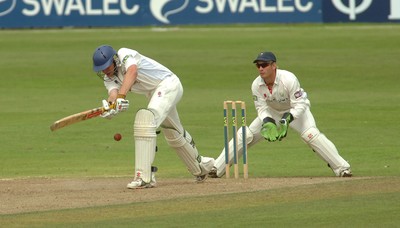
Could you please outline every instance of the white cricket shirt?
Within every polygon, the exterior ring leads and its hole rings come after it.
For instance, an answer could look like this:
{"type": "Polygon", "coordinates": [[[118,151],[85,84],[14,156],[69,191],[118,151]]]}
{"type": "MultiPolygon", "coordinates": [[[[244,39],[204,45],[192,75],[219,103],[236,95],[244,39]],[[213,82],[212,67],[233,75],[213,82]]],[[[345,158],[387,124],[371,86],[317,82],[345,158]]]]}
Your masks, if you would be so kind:
{"type": "Polygon", "coordinates": [[[126,48],[122,48],[118,50],[118,56],[122,64],[118,68],[118,76],[120,80],[116,79],[112,81],[108,80],[105,80],[104,83],[106,87],[109,92],[114,89],[120,89],[124,75],[128,68],[132,65],[137,65],[138,75],[136,81],[129,91],[141,94],[148,94],[152,92],[159,84],[163,80],[167,77],[175,74],[166,67],[154,60],[150,58],[145,56],[134,50],[126,48]]]}
{"type": "Polygon", "coordinates": [[[306,109],[310,107],[310,103],[308,99],[305,91],[300,87],[300,83],[295,75],[289,71],[277,69],[276,72],[276,76],[272,90],[272,94],[269,90],[263,79],[259,76],[253,81],[252,86],[253,99],[255,104],[255,107],[258,113],[259,118],[262,120],[267,117],[271,117],[273,116],[271,112],[282,114],[286,112],[290,112],[293,115],[294,119],[298,118],[306,109]]]}

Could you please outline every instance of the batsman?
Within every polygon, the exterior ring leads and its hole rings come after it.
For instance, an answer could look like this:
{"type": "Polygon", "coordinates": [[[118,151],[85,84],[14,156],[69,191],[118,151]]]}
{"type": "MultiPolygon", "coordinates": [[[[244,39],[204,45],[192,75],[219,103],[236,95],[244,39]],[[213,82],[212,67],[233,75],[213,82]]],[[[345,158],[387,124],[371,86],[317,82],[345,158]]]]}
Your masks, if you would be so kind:
{"type": "MultiPolygon", "coordinates": [[[[349,163],[341,157],[335,145],[317,128],[316,123],[310,109],[310,102],[305,91],[301,88],[297,77],[292,73],[286,70],[278,69],[276,57],[272,52],[260,52],[253,62],[259,74],[253,82],[251,87],[255,106],[258,115],[246,130],[246,142],[249,148],[264,139],[270,142],[278,142],[282,140],[287,136],[289,128],[293,129],[301,138],[332,170],[335,175],[339,177],[351,177],[352,174],[349,163]]],[[[225,147],[222,152],[215,162],[215,166],[210,173],[210,177],[218,178],[225,174],[225,147]]],[[[238,130],[238,155],[242,156],[243,149],[242,140],[242,129],[238,130]]],[[[233,151],[232,140],[231,141],[229,154],[230,158],[228,166],[232,164],[233,151]]]]}
{"type": "Polygon", "coordinates": [[[133,129],[134,129],[135,151],[135,175],[133,181],[127,184],[127,188],[133,189],[140,188],[148,188],[156,186],[155,172],[151,167],[155,157],[156,139],[156,130],[160,127],[169,146],[175,150],[178,156],[186,166],[191,174],[195,176],[197,182],[203,182],[207,176],[214,164],[214,159],[201,156],[198,151],[191,135],[182,126],[176,107],[183,94],[183,88],[179,79],[171,70],[154,60],[141,54],[134,50],[126,48],[122,48],[117,51],[109,45],[103,45],[96,48],[93,55],[93,69],[103,81],[108,93],[108,99],[102,101],[103,107],[106,111],[101,116],[104,118],[111,119],[116,115],[127,110],[130,104],[126,97],[128,92],[142,94],[148,98],[149,102],[147,108],[141,109],[136,113],[133,129]]]}

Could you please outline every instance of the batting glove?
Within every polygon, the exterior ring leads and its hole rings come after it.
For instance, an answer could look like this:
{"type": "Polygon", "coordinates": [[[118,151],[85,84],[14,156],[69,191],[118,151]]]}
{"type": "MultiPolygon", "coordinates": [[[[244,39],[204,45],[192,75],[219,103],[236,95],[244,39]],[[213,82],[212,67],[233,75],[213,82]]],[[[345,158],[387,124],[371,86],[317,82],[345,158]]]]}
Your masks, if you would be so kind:
{"type": "Polygon", "coordinates": [[[115,109],[117,113],[119,112],[123,112],[127,110],[128,110],[129,106],[129,101],[124,98],[127,96],[120,94],[118,94],[117,97],[116,101],[116,105],[115,109]]]}
{"type": "Polygon", "coordinates": [[[116,110],[112,108],[113,104],[112,106],[108,101],[104,100],[102,100],[102,103],[104,111],[100,116],[107,119],[112,119],[112,117],[113,117],[117,114],[116,110]]]}
{"type": "Polygon", "coordinates": [[[279,142],[280,141],[285,137],[286,137],[289,124],[293,121],[293,117],[291,113],[289,112],[286,113],[285,112],[280,121],[279,120],[280,124],[280,128],[278,138],[279,142]]]}
{"type": "Polygon", "coordinates": [[[278,133],[276,123],[275,125],[275,120],[269,117],[267,117],[262,121],[264,122],[262,126],[261,133],[262,136],[267,140],[271,142],[272,142],[276,141],[278,137],[278,133]]]}

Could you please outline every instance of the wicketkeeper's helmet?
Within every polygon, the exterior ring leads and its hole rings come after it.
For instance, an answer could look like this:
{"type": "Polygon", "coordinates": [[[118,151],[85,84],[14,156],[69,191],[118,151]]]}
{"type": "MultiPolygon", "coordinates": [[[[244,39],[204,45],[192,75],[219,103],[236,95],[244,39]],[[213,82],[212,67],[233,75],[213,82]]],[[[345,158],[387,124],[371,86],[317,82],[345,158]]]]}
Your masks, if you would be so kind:
{"type": "Polygon", "coordinates": [[[116,52],[111,46],[107,45],[104,45],[97,47],[93,55],[93,69],[95,72],[99,72],[102,71],[111,65],[114,59],[114,55],[116,55],[116,52]]]}

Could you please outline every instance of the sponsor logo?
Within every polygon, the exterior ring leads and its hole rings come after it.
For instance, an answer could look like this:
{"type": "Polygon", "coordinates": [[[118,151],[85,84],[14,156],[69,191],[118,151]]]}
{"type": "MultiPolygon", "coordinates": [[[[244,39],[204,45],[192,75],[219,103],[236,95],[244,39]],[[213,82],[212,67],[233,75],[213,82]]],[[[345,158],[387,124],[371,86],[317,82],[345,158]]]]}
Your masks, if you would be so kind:
{"type": "Polygon", "coordinates": [[[8,14],[13,11],[16,5],[16,1],[18,0],[0,0],[0,17],[3,16],[7,15],[8,14]]]}
{"type": "MultiPolygon", "coordinates": [[[[341,13],[347,16],[349,21],[358,21],[379,22],[399,20],[400,18],[400,0],[388,0],[384,1],[372,0],[330,0],[327,8],[323,9],[326,11],[330,11],[333,10],[341,13]]],[[[330,22],[335,21],[334,18],[330,18],[330,22]]],[[[342,22],[342,15],[340,20],[342,22]]]]}
{"type": "Polygon", "coordinates": [[[126,64],[126,62],[129,57],[134,57],[131,55],[127,55],[123,58],[122,63],[125,64],[126,64]]]}
{"type": "Polygon", "coordinates": [[[296,99],[300,98],[303,94],[304,93],[300,90],[296,92],[295,93],[294,95],[296,99]]]}
{"type": "Polygon", "coordinates": [[[171,22],[168,20],[168,16],[178,13],[184,10],[188,6],[189,2],[189,0],[184,0],[184,2],[175,6],[177,7],[165,12],[163,12],[167,5],[168,4],[174,2],[181,2],[183,1],[165,0],[150,0],[150,9],[154,17],[161,22],[166,23],[164,24],[168,24],[171,22]]]}
{"type": "Polygon", "coordinates": [[[23,0],[23,8],[21,12],[23,16],[31,16],[31,17],[40,15],[49,16],[70,16],[76,14],[80,16],[102,16],[135,15],[139,11],[140,7],[138,4],[132,4],[127,0],[105,0],[101,1],[97,0],[23,0]]]}
{"type": "MultiPolygon", "coordinates": [[[[19,17],[37,17],[41,20],[47,20],[46,17],[72,17],[76,18],[80,17],[105,16],[110,17],[129,16],[132,23],[147,24],[154,24],[151,20],[147,23],[132,17],[133,16],[146,19],[150,16],[161,23],[166,24],[171,24],[182,21],[182,17],[177,14],[184,15],[184,23],[191,23],[192,17],[207,17],[208,14],[219,15],[225,15],[222,17],[225,21],[226,15],[236,15],[257,14],[262,15],[267,14],[290,13],[303,15],[316,10],[314,0],[278,0],[274,1],[258,0],[198,0],[194,1],[184,0],[156,0],[142,1],[138,0],[134,1],[130,0],[17,0],[0,0],[0,17],[9,14],[11,11],[19,17]],[[18,7],[15,6],[18,2],[18,7]]],[[[21,24],[20,20],[13,20],[13,26],[21,24]]]]}
{"type": "Polygon", "coordinates": [[[348,5],[346,5],[341,1],[343,0],[332,0],[332,3],[335,7],[337,9],[341,12],[348,15],[350,20],[356,20],[356,15],[359,14],[360,14],[367,10],[370,6],[372,2],[372,0],[364,0],[358,5],[356,3],[360,1],[352,0],[348,0],[348,5]]]}

